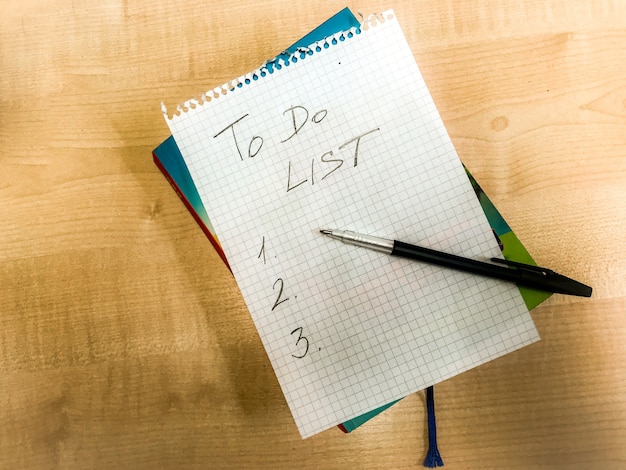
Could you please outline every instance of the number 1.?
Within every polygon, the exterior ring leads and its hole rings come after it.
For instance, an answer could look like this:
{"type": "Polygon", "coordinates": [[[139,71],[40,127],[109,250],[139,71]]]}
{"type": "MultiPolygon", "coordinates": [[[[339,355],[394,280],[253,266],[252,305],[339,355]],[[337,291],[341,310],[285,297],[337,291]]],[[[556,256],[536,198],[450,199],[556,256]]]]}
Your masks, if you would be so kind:
{"type": "Polygon", "coordinates": [[[258,256],[257,259],[260,259],[262,255],[263,257],[263,263],[266,264],[265,249],[265,238],[263,235],[262,242],[262,246],[258,256]]]}

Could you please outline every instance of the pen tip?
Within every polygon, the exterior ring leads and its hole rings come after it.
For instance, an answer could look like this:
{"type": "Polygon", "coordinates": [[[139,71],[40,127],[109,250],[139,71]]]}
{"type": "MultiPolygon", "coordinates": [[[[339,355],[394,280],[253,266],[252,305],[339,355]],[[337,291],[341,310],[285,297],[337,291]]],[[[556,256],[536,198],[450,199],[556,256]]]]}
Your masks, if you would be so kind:
{"type": "Polygon", "coordinates": [[[325,235],[327,235],[331,234],[332,231],[327,229],[321,229],[320,232],[321,233],[325,235]]]}

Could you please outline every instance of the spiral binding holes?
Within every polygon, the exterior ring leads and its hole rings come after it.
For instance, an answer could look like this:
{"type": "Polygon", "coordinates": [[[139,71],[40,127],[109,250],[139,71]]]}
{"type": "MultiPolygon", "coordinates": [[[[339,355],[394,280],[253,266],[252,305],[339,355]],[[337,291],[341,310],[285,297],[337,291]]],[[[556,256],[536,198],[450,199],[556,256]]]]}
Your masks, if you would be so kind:
{"type": "Polygon", "coordinates": [[[275,58],[267,61],[253,71],[236,78],[220,86],[196,96],[182,103],[178,104],[170,115],[165,105],[161,102],[161,109],[166,120],[171,120],[214,100],[243,88],[274,73],[292,65],[306,58],[347,40],[382,23],[392,19],[394,15],[390,12],[386,14],[380,13],[372,14],[364,18],[362,14],[358,13],[362,19],[361,24],[357,27],[334,34],[314,43],[308,47],[298,47],[292,54],[285,50],[275,58]]]}

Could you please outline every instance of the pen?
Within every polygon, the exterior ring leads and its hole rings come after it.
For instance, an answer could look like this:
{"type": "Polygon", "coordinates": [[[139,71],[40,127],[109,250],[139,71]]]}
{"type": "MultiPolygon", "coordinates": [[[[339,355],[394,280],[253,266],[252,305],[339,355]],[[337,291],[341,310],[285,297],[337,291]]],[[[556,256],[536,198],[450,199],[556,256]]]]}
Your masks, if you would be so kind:
{"type": "Polygon", "coordinates": [[[357,233],[345,230],[334,230],[322,229],[320,233],[347,244],[363,247],[391,255],[412,259],[488,277],[516,283],[517,285],[554,293],[590,297],[593,288],[546,268],[495,258],[491,258],[492,263],[479,261],[402,242],[357,233]]]}

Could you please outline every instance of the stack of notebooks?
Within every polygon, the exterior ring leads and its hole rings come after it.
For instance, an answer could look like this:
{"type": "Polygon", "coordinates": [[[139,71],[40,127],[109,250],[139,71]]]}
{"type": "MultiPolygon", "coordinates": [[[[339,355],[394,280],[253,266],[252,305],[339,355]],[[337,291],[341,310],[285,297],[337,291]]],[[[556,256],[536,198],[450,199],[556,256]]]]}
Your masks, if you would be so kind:
{"type": "Polygon", "coordinates": [[[336,425],[346,432],[351,432],[407,395],[536,341],[538,337],[528,311],[551,295],[418,263],[398,261],[377,253],[344,246],[317,234],[320,228],[345,228],[368,234],[410,241],[473,258],[497,256],[529,264],[535,263],[513,232],[458,158],[403,35],[398,18],[391,10],[360,21],[346,8],[256,70],[180,105],[174,112],[163,111],[173,134],[153,151],[154,160],[236,278],[302,437],[307,437],[336,425]]]}

